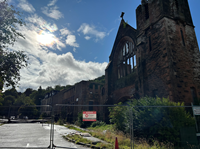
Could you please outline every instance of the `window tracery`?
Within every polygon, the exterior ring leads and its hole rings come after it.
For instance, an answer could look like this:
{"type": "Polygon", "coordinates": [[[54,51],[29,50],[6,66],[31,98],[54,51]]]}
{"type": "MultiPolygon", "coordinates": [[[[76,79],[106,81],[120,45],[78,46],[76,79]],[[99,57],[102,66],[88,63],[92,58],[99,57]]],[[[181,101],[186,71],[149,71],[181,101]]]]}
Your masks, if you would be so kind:
{"type": "Polygon", "coordinates": [[[136,66],[136,56],[134,50],[135,47],[134,46],[133,42],[127,41],[121,46],[119,53],[118,62],[118,79],[119,79],[126,76],[131,73],[135,71],[134,70],[136,66]]]}

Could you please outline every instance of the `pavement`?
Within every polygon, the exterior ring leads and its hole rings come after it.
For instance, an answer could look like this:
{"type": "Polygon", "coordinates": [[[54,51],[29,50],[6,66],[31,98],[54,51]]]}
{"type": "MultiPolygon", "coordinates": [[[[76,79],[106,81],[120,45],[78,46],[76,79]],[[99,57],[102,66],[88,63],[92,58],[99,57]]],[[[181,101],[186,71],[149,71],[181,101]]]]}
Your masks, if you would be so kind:
{"type": "MultiPolygon", "coordinates": [[[[49,134],[51,125],[49,124],[31,123],[29,122],[33,122],[31,120],[27,122],[29,123],[11,123],[0,126],[0,148],[3,147],[16,147],[16,145],[20,147],[46,147],[49,145],[50,139],[49,134]]],[[[79,145],[75,145],[74,143],[76,142],[72,140],[69,140],[73,142],[75,142],[71,144],[65,139],[62,137],[65,136],[69,134],[77,134],[88,140],[92,141],[92,145],[101,142],[107,144],[107,142],[91,136],[89,133],[82,133],[78,131],[72,129],[68,129],[67,127],[59,125],[54,125],[54,144],[58,146],[64,146],[76,148],[78,147],[80,148],[87,149],[89,148],[85,147],[84,148],[79,145]],[[65,142],[67,142],[69,143],[65,143],[65,142]]],[[[87,130],[81,128],[77,126],[74,126],[83,130],[87,130]]],[[[80,145],[85,145],[83,144],[82,144],[80,145]]]]}
{"type": "Polygon", "coordinates": [[[47,119],[10,119],[10,122],[8,122],[8,119],[0,119],[0,123],[38,123],[36,122],[44,123],[50,121],[47,119]]]}
{"type": "MultiPolygon", "coordinates": [[[[0,127],[0,148],[5,147],[29,147],[27,148],[35,147],[44,148],[49,146],[50,142],[50,124],[48,127],[48,124],[42,126],[42,124],[38,123],[11,123],[9,124],[5,124],[1,126],[0,127]]],[[[55,125],[54,140],[54,144],[57,146],[74,148],[83,149],[90,149],[92,148],[82,146],[68,141],[61,136],[74,132],[74,130],[68,129],[67,128],[63,126],[55,125]]]]}
{"type": "MultiPolygon", "coordinates": [[[[108,143],[104,141],[99,139],[92,136],[88,133],[82,133],[78,131],[71,129],[68,128],[64,126],[58,125],[54,125],[54,130],[60,134],[60,135],[65,136],[69,134],[77,134],[83,137],[84,138],[85,138],[93,142],[93,144],[95,144],[101,142],[106,144],[108,143]]],[[[48,129],[51,127],[46,126],[42,126],[46,129],[48,129]]],[[[76,126],[77,128],[82,129],[80,128],[76,126]]],[[[85,130],[84,128],[83,130],[85,130]]]]}

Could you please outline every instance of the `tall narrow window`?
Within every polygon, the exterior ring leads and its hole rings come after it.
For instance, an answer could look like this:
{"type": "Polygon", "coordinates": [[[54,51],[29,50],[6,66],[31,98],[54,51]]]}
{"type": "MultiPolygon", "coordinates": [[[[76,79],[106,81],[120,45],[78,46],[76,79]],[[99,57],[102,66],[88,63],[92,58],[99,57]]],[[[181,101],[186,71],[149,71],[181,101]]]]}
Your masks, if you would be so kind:
{"type": "Polygon", "coordinates": [[[129,46],[127,42],[126,44],[126,54],[128,54],[129,50],[129,46]]]}
{"type": "Polygon", "coordinates": [[[146,21],[149,17],[149,12],[148,3],[144,5],[145,9],[145,15],[146,21]]]}
{"type": "MultiPolygon", "coordinates": [[[[89,106],[89,111],[92,111],[93,110],[93,106],[89,106]]],[[[89,101],[89,105],[93,105],[93,101],[89,101]]]]}
{"type": "Polygon", "coordinates": [[[132,72],[133,72],[134,66],[133,62],[133,58],[130,58],[131,71],[132,72]]]}
{"type": "Polygon", "coordinates": [[[152,50],[151,41],[151,36],[149,36],[149,50],[151,51],[152,50]]]}
{"type": "Polygon", "coordinates": [[[156,98],[157,95],[158,97],[158,90],[156,88],[154,91],[153,89],[152,95],[153,93],[152,97],[155,98],[156,98]]]}
{"type": "Polygon", "coordinates": [[[193,87],[190,88],[191,92],[194,105],[197,99],[196,90],[194,87],[193,87]]]}
{"type": "Polygon", "coordinates": [[[120,75],[120,68],[118,66],[118,80],[121,76],[120,75]]]}
{"type": "Polygon", "coordinates": [[[122,44],[120,51],[121,49],[121,51],[118,56],[118,68],[116,74],[117,72],[118,78],[119,79],[126,76],[130,74],[134,68],[134,66],[136,63],[134,59],[134,45],[133,43],[129,41],[125,41],[123,45],[122,44]]]}
{"type": "Polygon", "coordinates": [[[125,51],[126,53],[125,49],[125,45],[123,48],[123,56],[125,56],[125,51]]]}
{"type": "Polygon", "coordinates": [[[134,68],[136,68],[136,55],[134,55],[134,68]]]}
{"type": "Polygon", "coordinates": [[[182,29],[180,29],[182,41],[182,42],[185,47],[185,43],[183,34],[182,29]]]}
{"type": "Polygon", "coordinates": [[[178,0],[175,0],[175,4],[178,11],[179,9],[178,0]]]}

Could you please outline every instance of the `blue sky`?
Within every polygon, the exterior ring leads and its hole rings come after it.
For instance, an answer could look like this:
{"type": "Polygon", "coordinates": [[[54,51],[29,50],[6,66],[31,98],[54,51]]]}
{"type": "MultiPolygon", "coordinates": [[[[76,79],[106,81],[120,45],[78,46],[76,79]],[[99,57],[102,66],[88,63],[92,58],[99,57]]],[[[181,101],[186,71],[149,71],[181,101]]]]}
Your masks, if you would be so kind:
{"type": "MultiPolygon", "coordinates": [[[[22,50],[26,52],[30,59],[29,61],[30,65],[28,67],[21,70],[21,77],[20,86],[16,89],[23,92],[27,88],[31,88],[36,89],[40,86],[45,89],[47,86],[64,85],[73,84],[82,80],[90,80],[105,74],[105,71],[120,22],[120,16],[122,11],[125,12],[124,18],[132,27],[136,28],[136,17],[135,10],[142,0],[9,0],[9,4],[11,4],[21,12],[23,13],[21,18],[25,21],[26,26],[17,28],[25,35],[26,39],[19,39],[11,49],[14,50],[22,50]]],[[[197,39],[200,39],[200,22],[198,14],[199,12],[200,0],[189,0],[190,8],[197,37],[197,39]]]]}

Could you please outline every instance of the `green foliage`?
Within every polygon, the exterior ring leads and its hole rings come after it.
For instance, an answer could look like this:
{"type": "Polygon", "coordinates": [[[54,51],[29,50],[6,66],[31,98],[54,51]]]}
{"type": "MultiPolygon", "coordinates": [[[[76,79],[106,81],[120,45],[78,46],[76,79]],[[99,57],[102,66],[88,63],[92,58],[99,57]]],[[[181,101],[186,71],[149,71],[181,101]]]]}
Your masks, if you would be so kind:
{"type": "Polygon", "coordinates": [[[4,82],[7,87],[10,86],[15,87],[13,86],[17,85],[20,79],[20,74],[19,70],[24,67],[28,66],[28,58],[24,52],[20,51],[13,51],[5,50],[5,48],[9,45],[14,45],[14,43],[18,37],[24,37],[21,33],[17,31],[17,26],[19,26],[26,25],[16,16],[20,16],[20,12],[16,11],[12,5],[10,7],[7,3],[6,0],[2,2],[0,2],[0,29],[0,80],[0,90],[2,90],[4,82]]]}
{"type": "Polygon", "coordinates": [[[44,97],[46,93],[46,91],[40,88],[40,89],[37,90],[39,91],[33,90],[32,92],[29,96],[34,102],[36,105],[40,105],[41,104],[41,100],[45,98],[44,97]]]}
{"type": "Polygon", "coordinates": [[[126,26],[128,23],[128,21],[124,22],[123,23],[123,27],[126,28],[126,26]]]}
{"type": "Polygon", "coordinates": [[[92,144],[92,141],[89,140],[84,138],[79,135],[75,134],[76,135],[67,135],[67,137],[69,137],[71,139],[76,141],[76,143],[81,142],[87,144],[92,144]]]}
{"type": "Polygon", "coordinates": [[[0,89],[0,106],[4,105],[3,104],[3,100],[4,102],[3,96],[2,98],[3,95],[0,89]]]}
{"type": "Polygon", "coordinates": [[[19,106],[20,106],[17,111],[18,115],[27,116],[31,118],[35,117],[39,117],[39,111],[35,108],[37,107],[30,107],[35,105],[32,99],[24,94],[23,94],[17,98],[14,103],[14,105],[19,106]]]}
{"type": "MultiPolygon", "coordinates": [[[[195,122],[193,117],[186,111],[184,107],[144,107],[147,106],[184,106],[184,104],[182,103],[176,103],[171,101],[167,98],[161,98],[163,99],[157,98],[145,97],[138,100],[133,100],[130,104],[132,110],[133,118],[133,124],[134,132],[135,136],[139,137],[143,137],[147,139],[156,138],[160,141],[168,141],[173,143],[181,141],[180,140],[180,130],[182,127],[186,127],[195,126],[195,122]]],[[[130,109],[126,107],[122,107],[118,107],[110,108],[110,121],[113,122],[117,129],[125,132],[129,132],[130,128],[130,109]]]]}
{"type": "Polygon", "coordinates": [[[33,89],[29,88],[27,88],[24,93],[27,97],[28,96],[33,92],[33,89]]]}
{"type": "Polygon", "coordinates": [[[96,127],[105,126],[107,124],[104,122],[100,121],[96,121],[94,122],[89,126],[92,127],[96,127]]]}
{"type": "Polygon", "coordinates": [[[123,131],[125,130],[127,122],[126,116],[127,108],[124,106],[120,106],[122,105],[121,101],[118,105],[120,105],[115,107],[113,108],[114,107],[109,108],[110,113],[109,115],[111,124],[112,123],[113,123],[116,129],[123,131]]]}
{"type": "MultiPolygon", "coordinates": [[[[2,80],[8,88],[8,86],[10,86],[14,87],[19,82],[20,78],[20,70],[28,65],[28,57],[23,53],[25,52],[19,51],[2,51],[2,53],[0,61],[0,76],[2,80]]],[[[2,89],[2,86],[1,87],[2,89]]]]}
{"type": "Polygon", "coordinates": [[[135,72],[130,74],[129,74],[126,76],[115,81],[115,89],[118,89],[126,87],[124,86],[129,86],[130,85],[135,84],[136,80],[137,76],[136,78],[136,73],[135,72]]]}
{"type": "Polygon", "coordinates": [[[72,85],[66,85],[65,88],[66,90],[74,86],[72,85]]]}
{"type": "Polygon", "coordinates": [[[55,89],[53,90],[60,91],[66,88],[65,86],[57,85],[53,88],[55,89]]]}
{"type": "Polygon", "coordinates": [[[5,97],[9,95],[11,95],[16,98],[18,97],[18,93],[16,89],[14,88],[10,89],[9,89],[4,92],[3,95],[5,97]]]}
{"type": "Polygon", "coordinates": [[[28,65],[28,57],[23,53],[25,52],[19,51],[11,51],[11,52],[6,50],[4,51],[0,49],[0,79],[1,77],[0,89],[4,88],[3,87],[3,84],[4,82],[7,87],[10,86],[12,86],[14,88],[18,83],[20,79],[20,70],[28,65]]]}
{"type": "Polygon", "coordinates": [[[42,113],[40,116],[41,119],[44,119],[49,116],[45,113],[42,113]]]}
{"type": "Polygon", "coordinates": [[[64,120],[60,118],[59,119],[57,123],[59,125],[64,125],[64,120]]]}
{"type": "Polygon", "coordinates": [[[101,84],[104,84],[105,82],[105,75],[101,75],[103,76],[97,78],[93,80],[93,82],[101,84]]]}
{"type": "Polygon", "coordinates": [[[8,4],[6,1],[6,0],[2,1],[4,2],[0,2],[0,21],[0,31],[1,29],[0,36],[0,49],[5,48],[7,44],[13,45],[17,38],[20,37],[24,37],[21,33],[17,31],[17,27],[18,25],[22,26],[26,24],[20,19],[18,19],[20,15],[20,12],[15,10],[15,8],[11,5],[10,7],[8,4]]]}
{"type": "Polygon", "coordinates": [[[80,132],[88,132],[83,130],[78,128],[71,125],[65,125],[67,128],[79,131],[80,132]]]}
{"type": "Polygon", "coordinates": [[[13,105],[14,101],[15,101],[15,97],[11,95],[9,95],[5,97],[4,100],[3,104],[4,106],[8,106],[13,105]]]}

